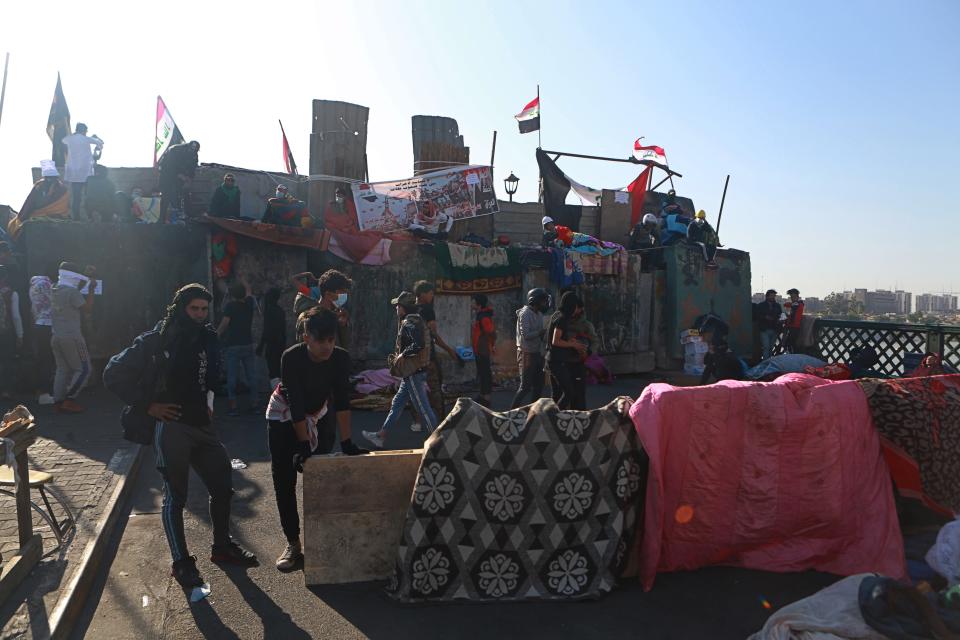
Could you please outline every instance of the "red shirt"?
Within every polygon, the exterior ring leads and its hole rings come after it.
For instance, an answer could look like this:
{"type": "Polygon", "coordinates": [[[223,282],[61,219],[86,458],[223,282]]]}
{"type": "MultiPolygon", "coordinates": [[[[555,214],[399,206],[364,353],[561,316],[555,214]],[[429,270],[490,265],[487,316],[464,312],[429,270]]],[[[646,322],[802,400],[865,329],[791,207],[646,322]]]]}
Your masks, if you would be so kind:
{"type": "Polygon", "coordinates": [[[785,326],[792,329],[800,329],[804,310],[804,304],[802,300],[800,300],[796,303],[789,301],[784,302],[784,310],[787,315],[787,320],[785,326]]]}

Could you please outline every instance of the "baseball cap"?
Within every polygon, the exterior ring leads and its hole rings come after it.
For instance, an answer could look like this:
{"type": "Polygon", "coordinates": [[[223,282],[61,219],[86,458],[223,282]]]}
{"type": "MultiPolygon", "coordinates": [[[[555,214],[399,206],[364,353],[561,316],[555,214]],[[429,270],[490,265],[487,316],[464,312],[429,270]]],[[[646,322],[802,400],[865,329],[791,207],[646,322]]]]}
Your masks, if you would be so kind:
{"type": "Polygon", "coordinates": [[[417,307],[416,296],[413,292],[407,291],[402,291],[397,297],[391,300],[391,304],[395,306],[400,305],[406,307],[417,307]]]}

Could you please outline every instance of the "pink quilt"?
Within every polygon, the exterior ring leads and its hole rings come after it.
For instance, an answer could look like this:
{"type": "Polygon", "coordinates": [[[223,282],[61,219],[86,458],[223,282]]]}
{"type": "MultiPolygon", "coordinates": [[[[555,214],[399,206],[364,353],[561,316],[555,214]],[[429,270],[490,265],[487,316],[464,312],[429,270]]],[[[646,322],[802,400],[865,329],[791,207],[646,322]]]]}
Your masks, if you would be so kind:
{"type": "Polygon", "coordinates": [[[639,542],[640,574],[644,588],[650,590],[657,572],[694,569],[709,565],[725,565],[781,572],[814,569],[840,575],[874,572],[897,578],[906,576],[903,542],[896,515],[890,478],[863,392],[855,381],[833,382],[803,374],[789,374],[769,383],[724,381],[707,387],[677,388],[663,383],[648,386],[629,412],[650,460],[643,535],[639,542]]]}

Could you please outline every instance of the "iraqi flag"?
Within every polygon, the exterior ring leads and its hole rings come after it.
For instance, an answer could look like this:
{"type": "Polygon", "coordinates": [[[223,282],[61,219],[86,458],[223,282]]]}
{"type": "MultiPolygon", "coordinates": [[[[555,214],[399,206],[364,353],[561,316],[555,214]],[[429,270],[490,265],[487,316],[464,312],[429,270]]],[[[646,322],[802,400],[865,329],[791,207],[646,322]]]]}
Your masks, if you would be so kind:
{"type": "Polygon", "coordinates": [[[161,97],[158,94],[157,101],[155,146],[154,165],[156,167],[160,159],[171,145],[184,143],[184,138],[172,117],[161,97]]]}
{"type": "Polygon", "coordinates": [[[521,112],[515,116],[519,125],[519,133],[524,134],[540,130],[540,113],[539,96],[527,104],[521,112]]]}
{"type": "Polygon", "coordinates": [[[52,143],[52,152],[51,157],[56,166],[64,167],[65,162],[65,147],[62,143],[63,138],[70,135],[70,113],[63,94],[61,80],[58,72],[58,78],[48,118],[46,131],[52,143]]]}
{"type": "Polygon", "coordinates": [[[658,146],[642,146],[639,138],[635,141],[634,148],[634,156],[639,162],[643,163],[654,164],[663,167],[667,167],[667,160],[664,149],[658,146]]]}
{"type": "Polygon", "coordinates": [[[298,175],[297,168],[295,161],[282,125],[282,121],[279,121],[282,135],[282,150],[287,173],[291,175],[298,175]]]}

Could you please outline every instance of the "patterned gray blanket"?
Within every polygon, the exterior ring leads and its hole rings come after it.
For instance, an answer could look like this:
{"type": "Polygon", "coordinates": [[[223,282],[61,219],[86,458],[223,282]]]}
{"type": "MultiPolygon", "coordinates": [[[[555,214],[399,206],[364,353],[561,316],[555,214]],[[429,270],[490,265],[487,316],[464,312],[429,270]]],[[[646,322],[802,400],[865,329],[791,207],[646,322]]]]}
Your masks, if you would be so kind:
{"type": "Polygon", "coordinates": [[[496,414],[462,397],[448,418],[428,440],[400,542],[396,572],[386,590],[394,599],[404,602],[469,600],[480,601],[567,600],[595,598],[612,589],[626,562],[645,493],[647,461],[627,412],[632,401],[621,397],[601,409],[584,412],[560,411],[553,401],[545,398],[530,406],[496,414]]]}

